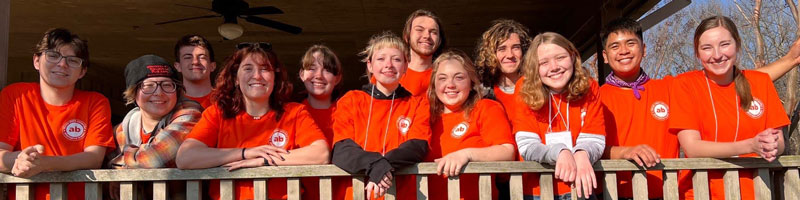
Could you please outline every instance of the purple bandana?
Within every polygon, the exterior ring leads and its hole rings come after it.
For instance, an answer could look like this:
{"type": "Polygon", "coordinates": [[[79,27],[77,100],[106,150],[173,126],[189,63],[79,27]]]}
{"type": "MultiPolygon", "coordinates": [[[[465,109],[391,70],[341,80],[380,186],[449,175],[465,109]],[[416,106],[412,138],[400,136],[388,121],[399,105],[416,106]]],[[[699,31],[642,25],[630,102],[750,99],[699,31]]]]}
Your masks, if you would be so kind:
{"type": "Polygon", "coordinates": [[[614,86],[627,88],[631,88],[633,91],[634,95],[636,99],[640,99],[641,95],[640,96],[639,90],[644,91],[645,89],[643,85],[645,83],[650,79],[648,75],[643,71],[642,70],[638,78],[634,82],[630,83],[624,81],[615,76],[614,77],[614,72],[612,72],[607,76],[605,80],[607,84],[614,86]]]}

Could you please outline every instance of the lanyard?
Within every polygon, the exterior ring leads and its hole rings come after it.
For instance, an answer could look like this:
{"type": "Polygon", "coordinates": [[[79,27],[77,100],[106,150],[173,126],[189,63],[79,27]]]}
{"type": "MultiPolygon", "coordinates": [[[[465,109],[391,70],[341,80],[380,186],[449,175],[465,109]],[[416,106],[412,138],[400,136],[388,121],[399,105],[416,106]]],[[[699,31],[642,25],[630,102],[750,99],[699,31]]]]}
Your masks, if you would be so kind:
{"type": "Polygon", "coordinates": [[[553,94],[551,92],[548,104],[549,109],[548,110],[548,117],[549,121],[548,126],[548,133],[552,132],[552,121],[559,116],[561,116],[562,122],[568,132],[569,128],[569,107],[570,103],[569,101],[567,102],[566,119],[566,121],[564,117],[561,113],[560,109],[561,103],[564,101],[558,101],[557,110],[557,114],[554,116],[552,116],[552,109],[553,105],[552,102],[554,98],[553,94]]]}
{"type": "MultiPolygon", "coordinates": [[[[371,119],[372,110],[373,106],[372,105],[375,98],[374,97],[374,92],[375,86],[373,85],[370,96],[371,97],[370,102],[367,125],[365,131],[365,139],[364,143],[363,148],[366,152],[368,142],[369,130],[371,119]]],[[[381,155],[385,155],[386,151],[386,137],[388,134],[388,128],[389,128],[392,116],[393,107],[394,107],[393,103],[395,98],[395,92],[393,92],[392,95],[392,101],[391,99],[389,114],[387,118],[387,122],[384,133],[382,149],[381,155]]]]}
{"type": "MultiPolygon", "coordinates": [[[[710,86],[708,78],[707,78],[704,73],[704,78],[705,78],[708,90],[709,97],[711,102],[711,106],[714,114],[715,126],[715,140],[713,141],[717,142],[718,140],[718,120],[712,93],[711,94],[710,86]]],[[[735,95],[736,117],[736,127],[735,136],[733,142],[737,141],[739,128],[739,108],[738,104],[739,104],[738,100],[738,95],[735,95]]]]}

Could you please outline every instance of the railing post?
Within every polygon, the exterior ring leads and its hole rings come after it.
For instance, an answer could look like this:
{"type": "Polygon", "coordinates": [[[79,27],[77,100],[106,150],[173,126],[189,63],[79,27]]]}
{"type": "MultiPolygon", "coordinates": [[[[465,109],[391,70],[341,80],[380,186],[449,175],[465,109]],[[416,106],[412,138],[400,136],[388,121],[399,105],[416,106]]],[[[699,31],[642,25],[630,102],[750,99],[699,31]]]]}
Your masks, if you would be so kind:
{"type": "Polygon", "coordinates": [[[34,192],[33,185],[34,184],[16,184],[15,188],[16,192],[15,194],[16,194],[15,198],[18,200],[28,200],[33,199],[34,192]]]}
{"type": "Polygon", "coordinates": [[[648,199],[648,190],[647,185],[648,187],[646,171],[638,170],[640,171],[633,171],[632,173],[633,175],[632,179],[633,195],[634,199],[648,199]]]}
{"type": "Polygon", "coordinates": [[[50,190],[49,188],[50,195],[50,199],[53,200],[67,200],[68,195],[67,193],[67,189],[66,187],[67,183],[50,183],[50,190]]]}
{"type": "Polygon", "coordinates": [[[219,183],[220,191],[220,200],[233,200],[235,194],[234,189],[234,181],[232,180],[220,180],[220,185],[219,183]]]}
{"type": "Polygon", "coordinates": [[[137,194],[136,183],[132,182],[123,182],[121,183],[120,184],[120,199],[123,200],[136,200],[137,198],[137,194]]]}
{"type": "Polygon", "coordinates": [[[771,179],[770,172],[768,168],[758,168],[756,176],[753,181],[754,183],[755,198],[758,200],[772,200],[772,192],[771,179]]]}
{"type": "Polygon", "coordinates": [[[268,200],[268,180],[266,179],[255,179],[254,181],[253,179],[254,193],[254,199],[257,200],[268,200]]]}
{"type": "Polygon", "coordinates": [[[707,170],[696,170],[694,173],[693,180],[693,184],[694,198],[697,200],[707,200],[710,198],[709,193],[708,177],[708,173],[707,170]]]}
{"type": "Polygon", "coordinates": [[[153,191],[153,197],[151,197],[155,200],[167,200],[168,198],[169,191],[168,190],[168,186],[166,181],[155,181],[152,183],[153,191]]]}
{"type": "Polygon", "coordinates": [[[459,200],[460,198],[460,180],[458,176],[450,176],[452,177],[448,177],[448,199],[451,200],[459,200]]]}
{"type": "Polygon", "coordinates": [[[482,200],[491,200],[492,198],[492,187],[493,189],[492,182],[492,175],[490,174],[480,174],[479,177],[479,199],[482,200]]]}
{"type": "Polygon", "coordinates": [[[726,199],[741,199],[739,178],[739,174],[738,170],[734,169],[727,169],[723,177],[724,186],[725,190],[725,195],[726,199]]]}
{"type": "Polygon", "coordinates": [[[428,179],[428,175],[416,175],[417,185],[419,187],[417,190],[417,199],[420,200],[425,200],[429,199],[429,194],[428,179]]]}
{"type": "Polygon", "coordinates": [[[667,171],[663,171],[663,196],[664,200],[679,200],[680,196],[680,192],[678,186],[678,171],[674,170],[671,170],[667,171]]]}
{"type": "Polygon", "coordinates": [[[518,173],[516,173],[510,175],[510,193],[511,199],[523,199],[524,196],[523,191],[523,187],[522,174],[518,173]]]}
{"type": "Polygon", "coordinates": [[[320,200],[331,200],[333,199],[332,194],[332,178],[330,177],[321,177],[320,176],[319,181],[320,200]]]}
{"type": "Polygon", "coordinates": [[[605,200],[616,200],[618,199],[617,176],[616,172],[605,172],[604,175],[604,182],[603,186],[604,196],[603,196],[605,200]]]}
{"type": "Polygon", "coordinates": [[[186,196],[187,200],[200,200],[202,196],[201,191],[201,181],[197,180],[188,180],[190,181],[186,181],[186,196]]]}
{"type": "Polygon", "coordinates": [[[553,173],[541,173],[539,174],[540,192],[540,198],[543,200],[553,200],[555,191],[554,192],[553,173]]]}
{"type": "Polygon", "coordinates": [[[365,190],[365,184],[364,177],[358,177],[354,176],[352,179],[352,185],[353,199],[356,200],[364,200],[365,198],[365,193],[364,188],[365,190]]]}
{"type": "Polygon", "coordinates": [[[102,191],[100,188],[100,183],[96,182],[88,182],[86,183],[85,184],[85,199],[88,200],[102,200],[102,191]]]}
{"type": "Polygon", "coordinates": [[[300,200],[300,178],[288,178],[287,183],[287,190],[288,200],[300,200]]]}
{"type": "Polygon", "coordinates": [[[787,199],[800,199],[800,175],[798,172],[798,168],[794,167],[796,168],[787,168],[783,178],[783,183],[784,197],[787,199]]]}

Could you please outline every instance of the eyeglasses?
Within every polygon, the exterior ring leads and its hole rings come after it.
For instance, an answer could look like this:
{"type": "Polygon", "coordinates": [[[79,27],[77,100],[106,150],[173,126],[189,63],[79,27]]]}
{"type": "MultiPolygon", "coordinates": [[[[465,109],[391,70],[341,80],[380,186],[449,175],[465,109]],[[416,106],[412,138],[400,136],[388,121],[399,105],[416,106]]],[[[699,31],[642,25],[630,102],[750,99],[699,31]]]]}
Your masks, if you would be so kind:
{"type": "Polygon", "coordinates": [[[166,93],[173,93],[175,92],[177,88],[177,84],[171,81],[163,81],[159,82],[142,82],[140,88],[142,93],[147,94],[152,94],[160,87],[163,92],[166,93]]]}
{"type": "Polygon", "coordinates": [[[262,42],[244,42],[236,45],[237,50],[243,49],[246,48],[253,48],[253,49],[257,48],[261,48],[265,50],[272,50],[272,46],[270,43],[262,42]]]}
{"type": "Polygon", "coordinates": [[[64,56],[60,53],[56,51],[50,50],[46,50],[44,53],[45,56],[45,60],[50,63],[55,64],[59,63],[62,59],[65,59],[68,66],[72,68],[78,68],[82,67],[83,59],[76,56],[64,56]]]}

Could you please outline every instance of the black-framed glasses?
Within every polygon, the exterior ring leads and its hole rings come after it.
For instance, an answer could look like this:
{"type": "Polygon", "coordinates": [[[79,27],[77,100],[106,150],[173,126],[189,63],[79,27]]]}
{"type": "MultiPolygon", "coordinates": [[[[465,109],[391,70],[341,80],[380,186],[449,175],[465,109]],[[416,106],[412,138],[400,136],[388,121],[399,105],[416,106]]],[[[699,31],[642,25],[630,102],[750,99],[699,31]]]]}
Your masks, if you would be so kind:
{"type": "Polygon", "coordinates": [[[173,93],[177,90],[177,86],[178,87],[176,83],[172,81],[161,81],[159,82],[142,82],[140,88],[141,92],[145,94],[152,94],[156,92],[157,88],[161,87],[161,90],[165,93],[173,93]]]}
{"type": "Polygon", "coordinates": [[[72,68],[78,68],[82,67],[83,59],[76,56],[64,56],[60,53],[56,51],[52,50],[46,50],[45,52],[44,50],[45,60],[50,63],[55,64],[59,63],[62,59],[65,59],[68,66],[72,68]]]}
{"type": "Polygon", "coordinates": [[[253,49],[257,48],[261,48],[265,50],[272,50],[272,46],[271,43],[263,42],[244,42],[236,45],[236,49],[238,50],[246,48],[253,48],[253,49]]]}

